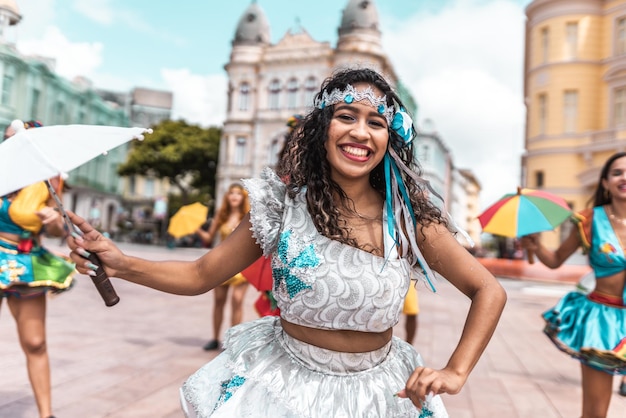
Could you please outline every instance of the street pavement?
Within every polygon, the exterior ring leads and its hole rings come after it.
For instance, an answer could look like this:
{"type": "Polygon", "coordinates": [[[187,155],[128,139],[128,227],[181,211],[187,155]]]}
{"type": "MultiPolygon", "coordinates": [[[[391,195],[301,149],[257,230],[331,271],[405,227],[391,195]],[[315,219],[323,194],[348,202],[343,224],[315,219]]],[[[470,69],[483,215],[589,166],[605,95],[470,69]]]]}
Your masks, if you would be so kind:
{"type": "MultiPolygon", "coordinates": [[[[54,411],[57,418],[160,418],[181,417],[178,396],[179,386],[191,373],[216,356],[218,352],[204,352],[201,347],[211,336],[211,316],[213,300],[210,293],[193,297],[170,295],[112,278],[121,300],[115,307],[105,307],[88,277],[78,276],[76,285],[69,293],[49,298],[47,322],[49,352],[51,360],[54,411]]],[[[577,277],[585,271],[583,266],[553,280],[546,271],[533,278],[523,269],[524,281],[515,276],[515,270],[524,266],[504,260],[500,265],[485,265],[499,276],[508,293],[508,303],[493,338],[462,391],[456,395],[443,395],[444,401],[452,418],[504,417],[511,418],[567,418],[580,416],[580,370],[577,362],[558,351],[542,333],[541,312],[549,308],[566,292],[572,290],[577,277]]],[[[428,365],[443,368],[458,340],[470,301],[445,281],[440,280],[435,294],[420,286],[420,307],[418,335],[414,344],[428,365]]],[[[0,312],[0,418],[35,418],[37,414],[26,372],[24,357],[19,347],[14,323],[5,305],[0,312]]],[[[129,253],[151,259],[196,259],[206,250],[119,244],[129,253]]],[[[626,417],[626,399],[614,392],[608,418],[626,417]]],[[[257,294],[251,287],[246,296],[244,320],[254,320],[257,316],[252,306],[257,294]]],[[[393,332],[403,338],[403,318],[393,332]]],[[[51,240],[52,248],[64,251],[51,240]]]]}

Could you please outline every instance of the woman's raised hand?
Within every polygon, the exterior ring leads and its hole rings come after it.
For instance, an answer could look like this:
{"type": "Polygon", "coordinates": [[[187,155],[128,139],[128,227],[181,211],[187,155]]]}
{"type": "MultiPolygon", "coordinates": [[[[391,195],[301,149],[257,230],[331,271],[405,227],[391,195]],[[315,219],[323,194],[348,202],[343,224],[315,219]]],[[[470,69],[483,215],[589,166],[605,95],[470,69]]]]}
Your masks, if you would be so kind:
{"type": "Polygon", "coordinates": [[[524,236],[522,236],[519,241],[521,246],[525,249],[531,251],[536,252],[539,246],[540,238],[540,234],[538,233],[533,233],[535,234],[531,234],[524,236]]]}
{"type": "Polygon", "coordinates": [[[123,271],[128,257],[116,247],[111,240],[105,237],[88,223],[86,220],[70,211],[68,211],[68,215],[73,224],[84,234],[82,236],[74,232],[67,238],[68,245],[71,250],[70,257],[76,265],[76,269],[81,273],[93,276],[98,266],[93,265],[93,263],[86,258],[92,253],[97,255],[104,270],[109,277],[120,277],[120,272],[123,271]]]}

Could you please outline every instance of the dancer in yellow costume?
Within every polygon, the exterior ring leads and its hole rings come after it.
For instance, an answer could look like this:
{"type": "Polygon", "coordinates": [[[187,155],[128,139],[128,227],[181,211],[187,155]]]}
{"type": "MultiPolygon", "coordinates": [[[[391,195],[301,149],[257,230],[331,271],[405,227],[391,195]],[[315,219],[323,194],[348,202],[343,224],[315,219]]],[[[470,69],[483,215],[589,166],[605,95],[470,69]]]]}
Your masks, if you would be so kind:
{"type": "MultiPolygon", "coordinates": [[[[225,240],[239,224],[244,215],[248,213],[250,209],[247,191],[239,184],[235,183],[231,185],[224,197],[220,208],[208,231],[200,229],[196,232],[206,246],[212,245],[216,233],[219,232],[221,242],[225,240]]],[[[229,290],[232,288],[231,303],[231,326],[241,323],[243,315],[243,300],[249,283],[242,274],[238,273],[213,290],[215,298],[213,321],[214,338],[204,345],[205,350],[214,350],[220,347],[219,342],[220,338],[225,306],[229,290]]]]}

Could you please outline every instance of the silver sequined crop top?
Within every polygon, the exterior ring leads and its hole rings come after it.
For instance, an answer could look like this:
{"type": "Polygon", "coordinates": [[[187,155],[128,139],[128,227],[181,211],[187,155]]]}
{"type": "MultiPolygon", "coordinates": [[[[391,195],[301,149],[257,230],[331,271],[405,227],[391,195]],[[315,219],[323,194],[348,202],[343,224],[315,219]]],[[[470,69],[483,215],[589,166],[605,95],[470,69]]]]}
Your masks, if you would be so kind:
{"type": "Polygon", "coordinates": [[[251,204],[250,216],[253,235],[261,247],[265,256],[271,256],[274,285],[274,294],[281,312],[281,317],[291,323],[314,328],[376,332],[382,332],[397,324],[410,281],[411,269],[407,261],[397,257],[387,259],[325,237],[318,232],[308,212],[304,192],[292,199],[286,195],[286,187],[272,170],[268,168],[263,171],[261,178],[244,180],[244,184],[249,193],[251,204]]]}

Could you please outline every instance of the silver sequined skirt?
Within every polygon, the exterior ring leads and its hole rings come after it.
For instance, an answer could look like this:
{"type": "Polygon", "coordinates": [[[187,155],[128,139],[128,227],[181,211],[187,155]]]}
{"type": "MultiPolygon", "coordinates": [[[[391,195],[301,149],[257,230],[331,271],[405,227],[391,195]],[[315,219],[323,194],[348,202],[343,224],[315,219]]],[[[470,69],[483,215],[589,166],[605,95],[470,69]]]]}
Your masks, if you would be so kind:
{"type": "Polygon", "coordinates": [[[192,375],[181,388],[181,403],[186,416],[190,418],[217,417],[327,418],[396,417],[425,417],[444,418],[448,417],[440,397],[436,396],[421,412],[408,400],[393,396],[401,389],[412,372],[423,361],[412,346],[395,337],[383,348],[369,353],[342,353],[319,348],[295,339],[283,332],[279,319],[275,317],[266,317],[231,328],[228,332],[223,352],[192,375]]]}

